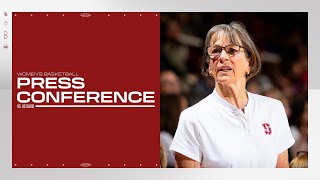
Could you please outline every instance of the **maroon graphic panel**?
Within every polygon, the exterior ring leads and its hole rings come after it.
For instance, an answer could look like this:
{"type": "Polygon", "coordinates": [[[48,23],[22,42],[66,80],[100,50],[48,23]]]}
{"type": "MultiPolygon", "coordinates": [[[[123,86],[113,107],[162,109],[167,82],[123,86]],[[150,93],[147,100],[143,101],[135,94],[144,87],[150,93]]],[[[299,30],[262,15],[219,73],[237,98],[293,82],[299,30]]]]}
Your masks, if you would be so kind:
{"type": "Polygon", "coordinates": [[[12,167],[17,168],[78,168],[125,168],[130,167],[155,168],[159,167],[159,124],[160,118],[159,105],[160,37],[160,14],[155,12],[146,13],[13,13],[13,25],[12,96],[12,167]]]}

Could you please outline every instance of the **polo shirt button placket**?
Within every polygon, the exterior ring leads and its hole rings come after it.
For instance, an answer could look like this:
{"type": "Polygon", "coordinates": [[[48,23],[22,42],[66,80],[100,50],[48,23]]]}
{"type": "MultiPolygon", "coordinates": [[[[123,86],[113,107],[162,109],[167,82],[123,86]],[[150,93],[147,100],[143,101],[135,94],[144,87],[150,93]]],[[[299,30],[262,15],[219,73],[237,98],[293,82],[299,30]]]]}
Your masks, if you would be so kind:
{"type": "Polygon", "coordinates": [[[246,135],[251,135],[251,133],[249,123],[245,116],[242,112],[235,112],[237,117],[239,117],[241,120],[244,127],[244,128],[246,135]]]}
{"type": "Polygon", "coordinates": [[[245,117],[242,116],[242,120],[244,121],[245,125],[246,135],[251,135],[250,125],[248,121],[245,117]]]}

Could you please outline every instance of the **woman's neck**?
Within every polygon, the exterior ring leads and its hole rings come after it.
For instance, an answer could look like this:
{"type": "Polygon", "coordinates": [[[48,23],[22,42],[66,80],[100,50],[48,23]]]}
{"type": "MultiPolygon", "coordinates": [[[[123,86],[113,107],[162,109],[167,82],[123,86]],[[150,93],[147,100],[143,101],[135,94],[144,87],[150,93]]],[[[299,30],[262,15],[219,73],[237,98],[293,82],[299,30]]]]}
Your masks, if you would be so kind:
{"type": "Polygon", "coordinates": [[[216,87],[215,85],[216,90],[220,97],[221,97],[238,108],[239,109],[244,110],[244,107],[247,105],[248,101],[248,97],[245,88],[245,82],[239,82],[236,84],[231,84],[223,85],[225,84],[216,83],[216,87]]]}

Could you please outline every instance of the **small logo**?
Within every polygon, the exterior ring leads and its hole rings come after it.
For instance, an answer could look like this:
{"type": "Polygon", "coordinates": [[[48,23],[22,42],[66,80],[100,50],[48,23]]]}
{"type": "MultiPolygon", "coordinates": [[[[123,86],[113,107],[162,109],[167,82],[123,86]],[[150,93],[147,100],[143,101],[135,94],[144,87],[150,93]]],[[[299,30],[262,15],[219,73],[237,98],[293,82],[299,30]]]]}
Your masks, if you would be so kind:
{"type": "Polygon", "coordinates": [[[92,15],[88,13],[83,13],[79,15],[82,17],[90,17],[92,15]]]}
{"type": "Polygon", "coordinates": [[[92,165],[89,163],[81,163],[80,166],[83,167],[90,167],[92,165]]]}
{"type": "Polygon", "coordinates": [[[4,21],[4,25],[8,25],[8,21],[4,21]]]}
{"type": "Polygon", "coordinates": [[[269,123],[265,123],[261,125],[264,127],[266,135],[271,135],[272,131],[272,130],[269,123]]]}
{"type": "Polygon", "coordinates": [[[9,47],[6,43],[3,47],[6,51],[9,47]]]}
{"type": "Polygon", "coordinates": [[[5,11],[4,16],[8,16],[8,13],[6,12],[5,11]]]}

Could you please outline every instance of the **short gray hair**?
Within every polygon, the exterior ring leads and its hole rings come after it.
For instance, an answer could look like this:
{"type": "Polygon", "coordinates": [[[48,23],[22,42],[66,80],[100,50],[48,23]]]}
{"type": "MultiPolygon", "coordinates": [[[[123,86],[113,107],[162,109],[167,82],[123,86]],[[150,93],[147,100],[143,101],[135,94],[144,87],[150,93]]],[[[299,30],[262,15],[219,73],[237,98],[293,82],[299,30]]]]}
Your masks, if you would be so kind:
{"type": "Polygon", "coordinates": [[[210,60],[209,56],[207,52],[207,48],[210,46],[210,42],[214,37],[213,41],[217,41],[219,37],[218,36],[218,32],[223,32],[229,39],[231,44],[242,46],[245,50],[247,57],[251,59],[250,60],[249,66],[251,67],[250,72],[246,77],[247,81],[251,78],[257,75],[261,70],[262,62],[256,46],[253,41],[251,37],[245,28],[245,27],[242,23],[238,22],[231,22],[229,26],[229,24],[221,24],[213,26],[208,32],[206,37],[204,50],[204,54],[202,62],[202,66],[201,70],[204,77],[208,77],[209,75],[208,69],[209,67],[210,60]]]}

